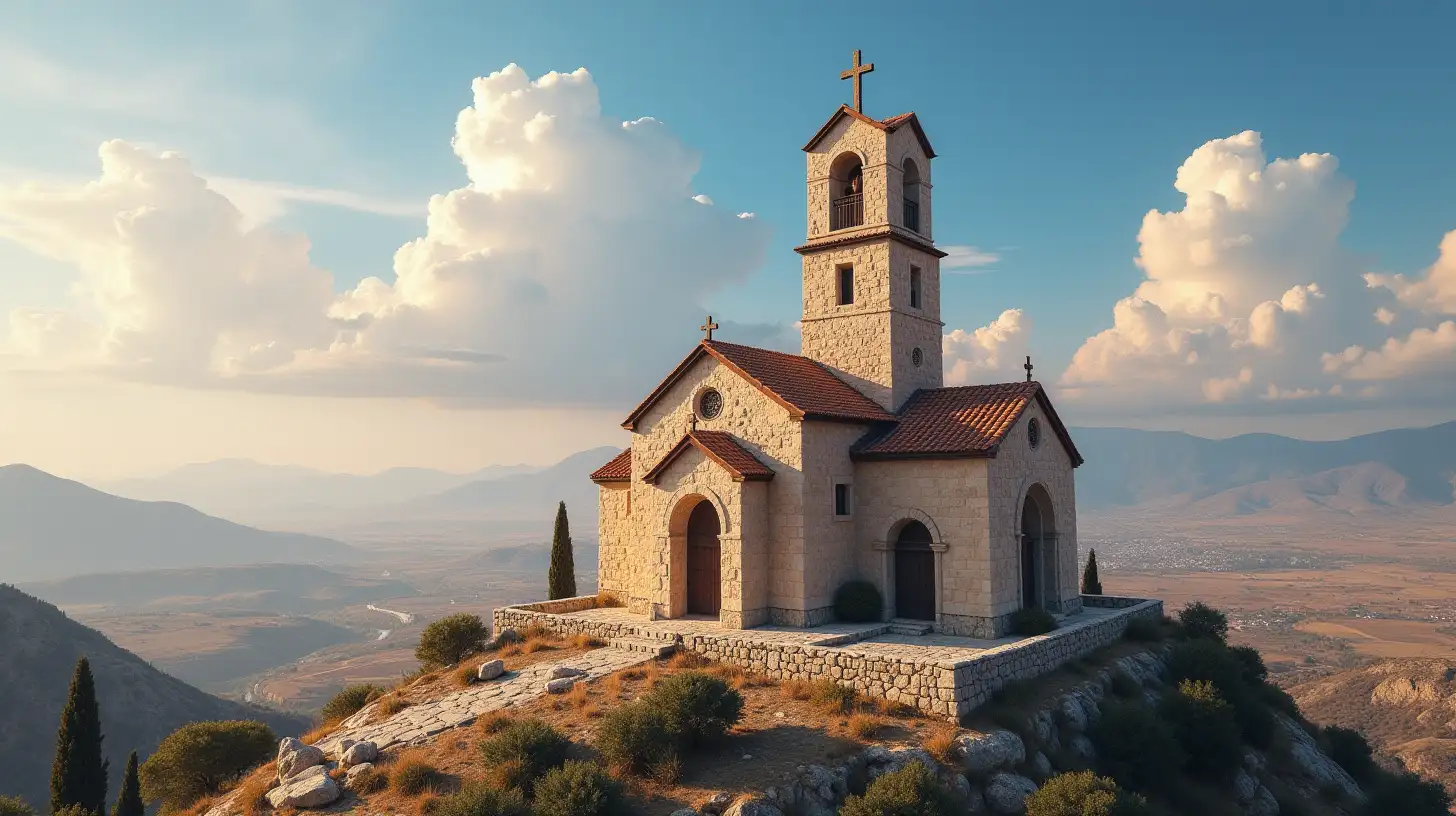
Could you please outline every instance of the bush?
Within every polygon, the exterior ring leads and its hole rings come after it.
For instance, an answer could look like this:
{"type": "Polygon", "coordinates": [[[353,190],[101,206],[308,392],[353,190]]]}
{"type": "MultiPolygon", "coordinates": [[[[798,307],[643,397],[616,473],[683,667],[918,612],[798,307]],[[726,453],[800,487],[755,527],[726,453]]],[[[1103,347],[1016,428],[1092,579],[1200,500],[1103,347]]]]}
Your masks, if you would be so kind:
{"type": "Polygon", "coordinates": [[[662,714],[640,700],[611,710],[604,717],[598,730],[596,746],[603,758],[609,765],[629,773],[644,774],[677,759],[676,741],[668,730],[662,714]]]}
{"type": "Polygon", "coordinates": [[[18,797],[10,796],[0,796],[0,816],[34,816],[34,811],[26,802],[18,797]]]}
{"type": "Polygon", "coordinates": [[[96,813],[79,804],[73,804],[54,812],[53,816],[97,816],[96,813]]]}
{"type": "Polygon", "coordinates": [[[263,723],[251,721],[206,721],[184,725],[165,738],[140,769],[143,797],[146,802],[161,801],[166,809],[185,809],[204,796],[216,793],[227,783],[274,756],[279,738],[263,723]]]}
{"type": "Polygon", "coordinates": [[[325,721],[335,721],[344,719],[361,710],[364,706],[385,694],[386,690],[379,686],[365,683],[347,686],[339,692],[323,706],[321,713],[325,721]]]}
{"type": "Polygon", "coordinates": [[[1162,790],[1171,783],[1183,766],[1185,756],[1168,723],[1139,702],[1106,705],[1103,715],[1091,729],[1089,735],[1098,751],[1099,768],[1118,781],[1137,791],[1162,790]]]}
{"type": "Polygon", "coordinates": [[[811,683],[809,699],[817,706],[829,713],[848,713],[853,709],[857,694],[853,689],[841,685],[828,677],[823,677],[811,683]]]}
{"type": "Polygon", "coordinates": [[[1258,697],[1267,707],[1280,712],[1292,718],[1299,719],[1301,715],[1296,701],[1283,689],[1273,685],[1265,684],[1257,688],[1256,693],[1258,697]]]}
{"type": "Polygon", "coordinates": [[[434,766],[420,759],[405,759],[394,766],[390,773],[389,786],[392,790],[407,796],[417,796],[428,791],[441,781],[441,775],[434,766]]]}
{"type": "Polygon", "coordinates": [[[421,634],[415,655],[422,665],[432,670],[456,664],[469,655],[482,651],[489,634],[489,629],[479,616],[462,613],[443,618],[429,624],[421,634]]]}
{"type": "Polygon", "coordinates": [[[1448,816],[1452,800],[1439,783],[1425,780],[1414,774],[1404,773],[1397,775],[1390,775],[1366,789],[1368,800],[1360,811],[1361,816],[1392,816],[1397,813],[1403,816],[1448,816]]]}
{"type": "Polygon", "coordinates": [[[531,812],[519,790],[500,791],[482,783],[472,783],[465,786],[457,793],[436,800],[430,811],[430,816],[530,816],[531,812]]]}
{"type": "Polygon", "coordinates": [[[1013,613],[1010,620],[1011,630],[1014,634],[1025,636],[1032,636],[1045,634],[1054,630],[1057,626],[1055,618],[1046,610],[1038,608],[1024,608],[1013,613]]]}
{"type": "Polygon", "coordinates": [[[847,622],[870,622],[881,621],[883,614],[883,601],[880,591],[873,583],[861,580],[852,580],[841,585],[835,593],[833,603],[836,616],[839,620],[847,622]]]}
{"type": "Polygon", "coordinates": [[[1365,737],[1358,731],[1337,726],[1329,726],[1322,729],[1321,736],[1323,740],[1325,753],[1355,779],[1362,782],[1374,776],[1378,769],[1373,757],[1373,752],[1365,737]]]}
{"type": "Polygon", "coordinates": [[[1110,685],[1110,689],[1115,696],[1125,699],[1134,699],[1142,693],[1143,688],[1141,683],[1125,671],[1119,670],[1112,674],[1110,685]]]}
{"type": "Polygon", "coordinates": [[[869,784],[863,796],[848,796],[839,812],[841,816],[949,816],[964,813],[966,805],[940,782],[922,762],[911,762],[900,770],[882,775],[869,784]]]}
{"type": "Polygon", "coordinates": [[[1220,697],[1214,685],[1207,681],[1183,680],[1176,692],[1168,695],[1160,707],[1160,713],[1171,725],[1175,736],[1185,753],[1187,770],[1194,775],[1212,781],[1225,781],[1231,778],[1243,760],[1239,724],[1232,706],[1220,697]]]}
{"type": "Polygon", "coordinates": [[[1235,688],[1244,687],[1244,664],[1223,644],[1213,640],[1195,639],[1176,644],[1168,653],[1167,664],[1170,678],[1175,684],[1184,680],[1209,681],[1226,695],[1235,688]]]}
{"type": "Polygon", "coordinates": [[[1144,816],[1151,813],[1144,797],[1121,790],[1113,779],[1098,776],[1088,771],[1061,774],[1050,779],[1036,792],[1025,800],[1026,816],[1144,816]]]}
{"type": "Polygon", "coordinates": [[[568,739],[544,722],[536,719],[522,719],[509,724],[481,744],[481,752],[484,760],[497,774],[502,787],[519,789],[529,795],[536,782],[550,770],[561,765],[566,761],[570,744],[568,739]]]}
{"type": "Polygon", "coordinates": [[[1195,602],[1185,606],[1179,613],[1178,618],[1184,635],[1191,639],[1204,639],[1215,640],[1221,643],[1227,641],[1228,621],[1225,614],[1201,602],[1195,602]]]}
{"type": "MultiPolygon", "coordinates": [[[[368,794],[378,792],[386,788],[389,782],[389,777],[376,766],[356,772],[350,780],[350,789],[357,794],[368,794]]],[[[271,782],[271,778],[265,781],[271,782]]]]}
{"type": "Polygon", "coordinates": [[[741,719],[743,697],[722,679],[700,672],[685,672],[670,676],[659,682],[644,698],[649,705],[661,712],[665,727],[676,739],[681,747],[687,748],[716,741],[741,719]]]}
{"type": "Polygon", "coordinates": [[[1124,633],[1126,639],[1136,642],[1148,643],[1161,641],[1164,636],[1163,629],[1159,622],[1146,618],[1135,618],[1128,623],[1124,633]]]}
{"type": "Polygon", "coordinates": [[[570,761],[550,771],[537,783],[533,804],[533,816],[627,816],[629,811],[625,803],[621,785],[596,764],[582,761],[570,761]]]}
{"type": "Polygon", "coordinates": [[[1260,653],[1251,646],[1235,646],[1230,648],[1230,652],[1242,665],[1244,672],[1244,678],[1251,686],[1266,682],[1268,675],[1268,670],[1260,653]]]}

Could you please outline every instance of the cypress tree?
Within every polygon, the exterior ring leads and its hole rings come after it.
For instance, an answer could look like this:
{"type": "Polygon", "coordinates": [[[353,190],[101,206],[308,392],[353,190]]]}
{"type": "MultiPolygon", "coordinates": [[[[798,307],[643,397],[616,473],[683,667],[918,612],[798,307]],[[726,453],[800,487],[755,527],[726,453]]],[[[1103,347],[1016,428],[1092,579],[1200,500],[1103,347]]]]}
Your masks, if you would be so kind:
{"type": "Polygon", "coordinates": [[[554,528],[552,549],[548,577],[548,595],[551,600],[570,598],[576,595],[573,554],[566,509],[564,501],[559,503],[554,528]]]}
{"type": "Polygon", "coordinates": [[[145,806],[142,799],[138,768],[137,753],[133,750],[129,755],[121,790],[112,812],[112,816],[145,816],[145,806]]]}
{"type": "Polygon", "coordinates": [[[1081,593],[1087,595],[1103,595],[1099,577],[1095,553],[1095,549],[1089,551],[1089,555],[1082,579],[1081,593]]]}
{"type": "Polygon", "coordinates": [[[103,737],[93,677],[87,659],[83,657],[78,660],[69,691],[68,701],[62,712],[51,779],[51,812],[57,813],[71,806],[80,806],[88,812],[101,816],[105,813],[108,763],[103,759],[102,750],[103,737]]]}

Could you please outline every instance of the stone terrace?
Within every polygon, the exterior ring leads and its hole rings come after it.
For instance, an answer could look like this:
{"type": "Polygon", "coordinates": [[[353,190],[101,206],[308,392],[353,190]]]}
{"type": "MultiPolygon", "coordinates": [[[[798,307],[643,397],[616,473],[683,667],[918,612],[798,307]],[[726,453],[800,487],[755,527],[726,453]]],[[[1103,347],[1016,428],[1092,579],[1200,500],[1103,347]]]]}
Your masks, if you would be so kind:
{"type": "Polygon", "coordinates": [[[830,624],[807,629],[767,626],[744,630],[722,628],[716,620],[692,618],[650,621],[619,608],[595,608],[595,598],[587,597],[496,609],[493,620],[496,631],[538,624],[566,636],[583,632],[627,647],[636,644],[645,650],[664,643],[777,679],[811,680],[826,676],[866,694],[915,706],[928,713],[956,720],[988,701],[993,693],[1011,681],[1033,678],[1121,639],[1128,623],[1135,618],[1161,618],[1162,601],[1102,596],[1083,596],[1083,612],[1061,618],[1059,628],[1046,635],[988,640],[940,635],[911,636],[891,634],[889,624],[830,624]]]}

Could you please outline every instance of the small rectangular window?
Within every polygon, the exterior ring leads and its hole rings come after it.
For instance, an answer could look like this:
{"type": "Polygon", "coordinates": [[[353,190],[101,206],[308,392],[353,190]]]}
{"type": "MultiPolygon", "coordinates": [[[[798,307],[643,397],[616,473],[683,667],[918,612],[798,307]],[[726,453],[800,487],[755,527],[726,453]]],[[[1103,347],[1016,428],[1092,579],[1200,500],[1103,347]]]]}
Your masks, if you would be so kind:
{"type": "Polygon", "coordinates": [[[917,309],[921,308],[921,293],[922,289],[921,276],[921,268],[912,265],[910,268],[910,304],[911,308],[917,309]]]}
{"type": "Polygon", "coordinates": [[[839,305],[849,305],[854,303],[854,271],[852,265],[843,265],[838,268],[838,282],[837,301],[839,305]]]}
{"type": "Polygon", "coordinates": [[[834,486],[835,516],[847,516],[851,515],[851,485],[837,482],[834,486]]]}

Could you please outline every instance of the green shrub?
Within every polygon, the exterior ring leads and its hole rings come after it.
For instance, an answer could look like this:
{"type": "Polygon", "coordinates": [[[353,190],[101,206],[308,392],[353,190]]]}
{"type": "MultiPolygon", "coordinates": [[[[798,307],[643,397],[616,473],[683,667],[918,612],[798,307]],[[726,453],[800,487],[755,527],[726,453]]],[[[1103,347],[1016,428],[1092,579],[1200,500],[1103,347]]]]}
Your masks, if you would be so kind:
{"type": "Polygon", "coordinates": [[[828,677],[823,677],[811,683],[810,696],[810,701],[825,710],[832,713],[850,713],[853,709],[857,698],[857,694],[854,689],[841,685],[828,677]]]}
{"type": "Polygon", "coordinates": [[[700,672],[684,672],[667,677],[658,683],[644,698],[649,705],[661,712],[665,727],[677,740],[680,746],[686,748],[717,741],[741,718],[743,702],[741,694],[729,686],[725,680],[700,672]]]}
{"type": "Polygon", "coordinates": [[[1292,718],[1299,719],[1301,715],[1296,701],[1284,689],[1268,684],[1263,684],[1256,689],[1256,693],[1260,701],[1269,708],[1282,713],[1292,718]]]}
{"type": "Polygon", "coordinates": [[[34,811],[26,802],[18,797],[12,796],[0,796],[0,816],[34,816],[34,811]]]}
{"type": "Polygon", "coordinates": [[[1024,608],[1012,613],[1010,621],[1011,631],[1015,634],[1025,636],[1032,636],[1045,634],[1054,630],[1058,626],[1055,618],[1046,610],[1038,608],[1024,608]]]}
{"type": "Polygon", "coordinates": [[[667,728],[663,715],[645,702],[640,700],[609,710],[602,720],[598,730],[596,746],[603,759],[611,766],[628,773],[641,774],[648,773],[677,759],[676,741],[667,728]]]}
{"type": "Polygon", "coordinates": [[[73,804],[54,812],[53,816],[97,816],[96,813],[79,804],[73,804]]]}
{"type": "Polygon", "coordinates": [[[1212,781],[1230,780],[1242,761],[1241,732],[1233,707],[1221,697],[1213,684],[1207,681],[1183,680],[1175,692],[1165,697],[1160,707],[1161,716],[1172,726],[1173,732],[1186,757],[1186,768],[1191,774],[1212,781]]]}
{"type": "Polygon", "coordinates": [[[140,768],[143,798],[147,802],[161,801],[165,809],[186,809],[198,799],[217,792],[227,783],[274,756],[279,741],[273,731],[262,723],[251,721],[207,721],[187,724],[166,737],[140,768]]]}
{"type": "Polygon", "coordinates": [[[326,722],[341,720],[356,713],[369,703],[386,693],[386,689],[376,685],[366,683],[346,686],[323,706],[321,713],[326,722]]]}
{"type": "Polygon", "coordinates": [[[1121,790],[1113,779],[1097,776],[1089,771],[1059,774],[1046,781],[1040,789],[1025,800],[1026,816],[1145,816],[1151,813],[1144,797],[1121,790]]]}
{"type": "Polygon", "coordinates": [[[533,803],[533,816],[628,816],[629,811],[625,802],[621,785],[596,764],[582,761],[568,761],[562,766],[552,769],[537,783],[533,803]]]}
{"type": "Polygon", "coordinates": [[[863,796],[848,796],[839,812],[841,816],[957,816],[965,812],[966,805],[952,792],[944,786],[926,766],[919,762],[911,762],[900,770],[882,775],[869,784],[863,796]]]}
{"type": "Polygon", "coordinates": [[[1373,752],[1365,737],[1358,731],[1337,726],[1324,727],[1320,735],[1323,741],[1325,753],[1338,764],[1356,780],[1363,781],[1372,778],[1379,769],[1373,758],[1373,752]]]}
{"type": "Polygon", "coordinates": [[[1448,816],[1452,800],[1439,783],[1425,780],[1414,774],[1404,773],[1400,774],[1382,774],[1383,778],[1366,789],[1368,796],[1363,808],[1358,812],[1363,816],[1444,816],[1448,816]]]}
{"type": "Polygon", "coordinates": [[[1125,699],[1132,699],[1138,697],[1142,692],[1143,688],[1141,683],[1125,671],[1119,670],[1113,673],[1111,678],[1110,689],[1115,696],[1125,699]]]}
{"type": "Polygon", "coordinates": [[[1106,706],[1103,715],[1091,729],[1089,735],[1098,751],[1099,768],[1113,778],[1137,791],[1163,790],[1176,776],[1184,764],[1184,754],[1169,724],[1155,713],[1139,702],[1115,702],[1106,706]]]}
{"type": "Polygon", "coordinates": [[[429,624],[421,634],[415,655],[422,665],[432,670],[454,665],[469,655],[482,651],[489,636],[489,629],[479,616],[466,613],[462,613],[443,618],[429,624]]]}
{"type": "Polygon", "coordinates": [[[1258,693],[1267,687],[1262,686],[1256,689],[1238,688],[1224,696],[1234,708],[1235,717],[1245,742],[1259,749],[1267,749],[1272,746],[1277,725],[1273,712],[1258,693]]]}
{"type": "Polygon", "coordinates": [[[1193,639],[1176,644],[1169,652],[1167,662],[1170,678],[1175,684],[1184,680],[1199,680],[1211,682],[1222,692],[1227,694],[1233,689],[1245,686],[1244,673],[1244,663],[1235,656],[1231,650],[1217,640],[1193,639]]]}
{"type": "Polygon", "coordinates": [[[414,759],[402,761],[390,770],[389,787],[396,792],[408,796],[417,796],[431,789],[441,781],[441,775],[434,766],[421,760],[414,759]]]}
{"type": "Polygon", "coordinates": [[[1140,617],[1129,621],[1124,632],[1124,637],[1130,641],[1148,643],[1161,641],[1164,636],[1163,626],[1158,622],[1147,618],[1140,617]]]}
{"type": "Polygon", "coordinates": [[[465,785],[459,792],[439,799],[432,803],[429,816],[531,816],[531,811],[519,790],[500,791],[491,787],[487,784],[478,782],[465,785]]]}
{"type": "Polygon", "coordinates": [[[1268,670],[1260,653],[1251,646],[1234,646],[1229,648],[1234,657],[1239,660],[1243,667],[1245,680],[1251,685],[1255,685],[1265,682],[1268,676],[1268,670]]]}
{"type": "Polygon", "coordinates": [[[839,620],[847,622],[873,622],[881,620],[883,615],[883,599],[879,590],[873,583],[861,580],[852,580],[841,585],[835,593],[833,603],[836,616],[839,620]]]}
{"type": "Polygon", "coordinates": [[[1195,602],[1187,605],[1179,612],[1178,617],[1183,634],[1190,639],[1204,639],[1215,640],[1221,643],[1227,641],[1228,621],[1224,613],[1201,602],[1195,602]]]}
{"type": "Polygon", "coordinates": [[[550,770],[561,765],[566,761],[570,744],[569,740],[543,721],[535,719],[520,719],[512,722],[481,743],[481,752],[486,764],[499,774],[498,779],[502,787],[519,789],[529,795],[536,782],[550,770]]]}

